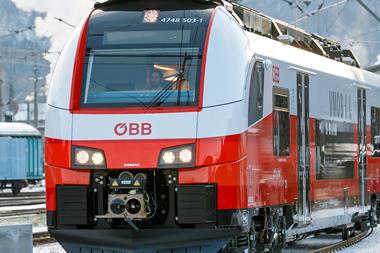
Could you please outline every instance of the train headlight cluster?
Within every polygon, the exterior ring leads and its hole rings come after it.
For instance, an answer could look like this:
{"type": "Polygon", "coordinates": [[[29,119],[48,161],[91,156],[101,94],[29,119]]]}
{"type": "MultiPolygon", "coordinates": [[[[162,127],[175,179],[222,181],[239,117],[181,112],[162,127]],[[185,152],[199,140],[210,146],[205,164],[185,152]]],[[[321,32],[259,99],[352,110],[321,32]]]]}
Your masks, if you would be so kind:
{"type": "Polygon", "coordinates": [[[194,145],[187,145],[183,146],[175,147],[165,149],[161,151],[158,166],[162,168],[179,167],[190,167],[194,166],[194,145]]]}
{"type": "Polygon", "coordinates": [[[105,158],[103,153],[104,152],[99,150],[81,147],[73,147],[73,167],[76,168],[84,168],[88,169],[95,168],[105,168],[105,158]]]}

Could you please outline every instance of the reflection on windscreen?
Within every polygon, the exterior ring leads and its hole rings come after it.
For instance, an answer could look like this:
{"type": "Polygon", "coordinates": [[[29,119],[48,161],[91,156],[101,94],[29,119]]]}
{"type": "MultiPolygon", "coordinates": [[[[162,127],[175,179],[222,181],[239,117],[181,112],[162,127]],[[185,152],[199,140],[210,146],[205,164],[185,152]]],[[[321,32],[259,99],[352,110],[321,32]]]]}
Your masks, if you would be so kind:
{"type": "Polygon", "coordinates": [[[82,98],[83,104],[96,107],[98,105],[132,107],[148,106],[163,90],[166,90],[164,96],[160,96],[160,105],[173,106],[193,105],[196,101],[197,74],[200,61],[198,49],[135,49],[131,50],[109,50],[93,51],[87,56],[88,62],[85,66],[87,70],[82,98]]]}

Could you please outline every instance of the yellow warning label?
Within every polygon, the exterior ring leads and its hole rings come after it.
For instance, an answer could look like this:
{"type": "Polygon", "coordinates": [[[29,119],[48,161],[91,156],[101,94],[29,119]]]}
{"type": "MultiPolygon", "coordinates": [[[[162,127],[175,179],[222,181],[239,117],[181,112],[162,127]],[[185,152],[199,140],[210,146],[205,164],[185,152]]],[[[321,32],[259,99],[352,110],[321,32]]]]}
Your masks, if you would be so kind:
{"type": "Polygon", "coordinates": [[[135,181],[134,186],[139,187],[137,186],[141,186],[142,185],[138,182],[140,181],[135,181]]]}
{"type": "Polygon", "coordinates": [[[114,182],[113,180],[112,186],[115,187],[119,186],[116,180],[114,182]]]}

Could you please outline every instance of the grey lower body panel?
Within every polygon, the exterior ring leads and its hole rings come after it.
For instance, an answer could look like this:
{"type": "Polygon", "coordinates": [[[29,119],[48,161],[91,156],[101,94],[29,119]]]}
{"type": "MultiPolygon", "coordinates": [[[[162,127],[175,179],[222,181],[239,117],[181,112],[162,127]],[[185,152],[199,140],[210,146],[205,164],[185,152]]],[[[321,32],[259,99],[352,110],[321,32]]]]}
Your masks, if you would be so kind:
{"type": "Polygon", "coordinates": [[[301,235],[315,231],[317,231],[351,224],[354,222],[353,217],[357,215],[364,215],[369,210],[369,206],[367,207],[353,207],[349,208],[349,211],[345,213],[344,208],[340,208],[327,210],[318,211],[313,213],[309,224],[302,226],[298,227],[294,227],[287,230],[287,237],[293,237],[291,236],[301,235]]]}

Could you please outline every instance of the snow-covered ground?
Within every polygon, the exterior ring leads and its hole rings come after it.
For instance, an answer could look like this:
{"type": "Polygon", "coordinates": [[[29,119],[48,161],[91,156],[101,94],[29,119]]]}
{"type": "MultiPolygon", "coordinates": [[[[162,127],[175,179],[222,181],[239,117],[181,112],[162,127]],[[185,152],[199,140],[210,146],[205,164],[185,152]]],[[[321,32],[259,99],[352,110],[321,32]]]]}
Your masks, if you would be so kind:
{"type": "Polygon", "coordinates": [[[38,246],[33,249],[33,253],[66,253],[66,251],[57,243],[51,243],[53,244],[49,244],[38,246]]]}
{"type": "MultiPolygon", "coordinates": [[[[305,240],[299,241],[293,244],[290,244],[288,248],[284,250],[284,253],[306,253],[312,250],[316,250],[323,247],[339,242],[342,239],[340,234],[335,235],[323,235],[316,237],[309,238],[305,240]]],[[[342,250],[338,252],[345,253],[380,253],[380,226],[375,228],[373,232],[370,236],[359,243],[349,248],[342,250]]]]}
{"type": "Polygon", "coordinates": [[[370,236],[359,243],[341,252],[348,253],[380,253],[380,224],[378,227],[374,229],[373,233],[370,236]]]}
{"type": "Polygon", "coordinates": [[[32,215],[14,216],[3,218],[0,219],[0,226],[13,225],[32,224],[33,228],[33,232],[38,232],[47,231],[46,224],[46,215],[44,214],[34,214],[32,215]]]}

